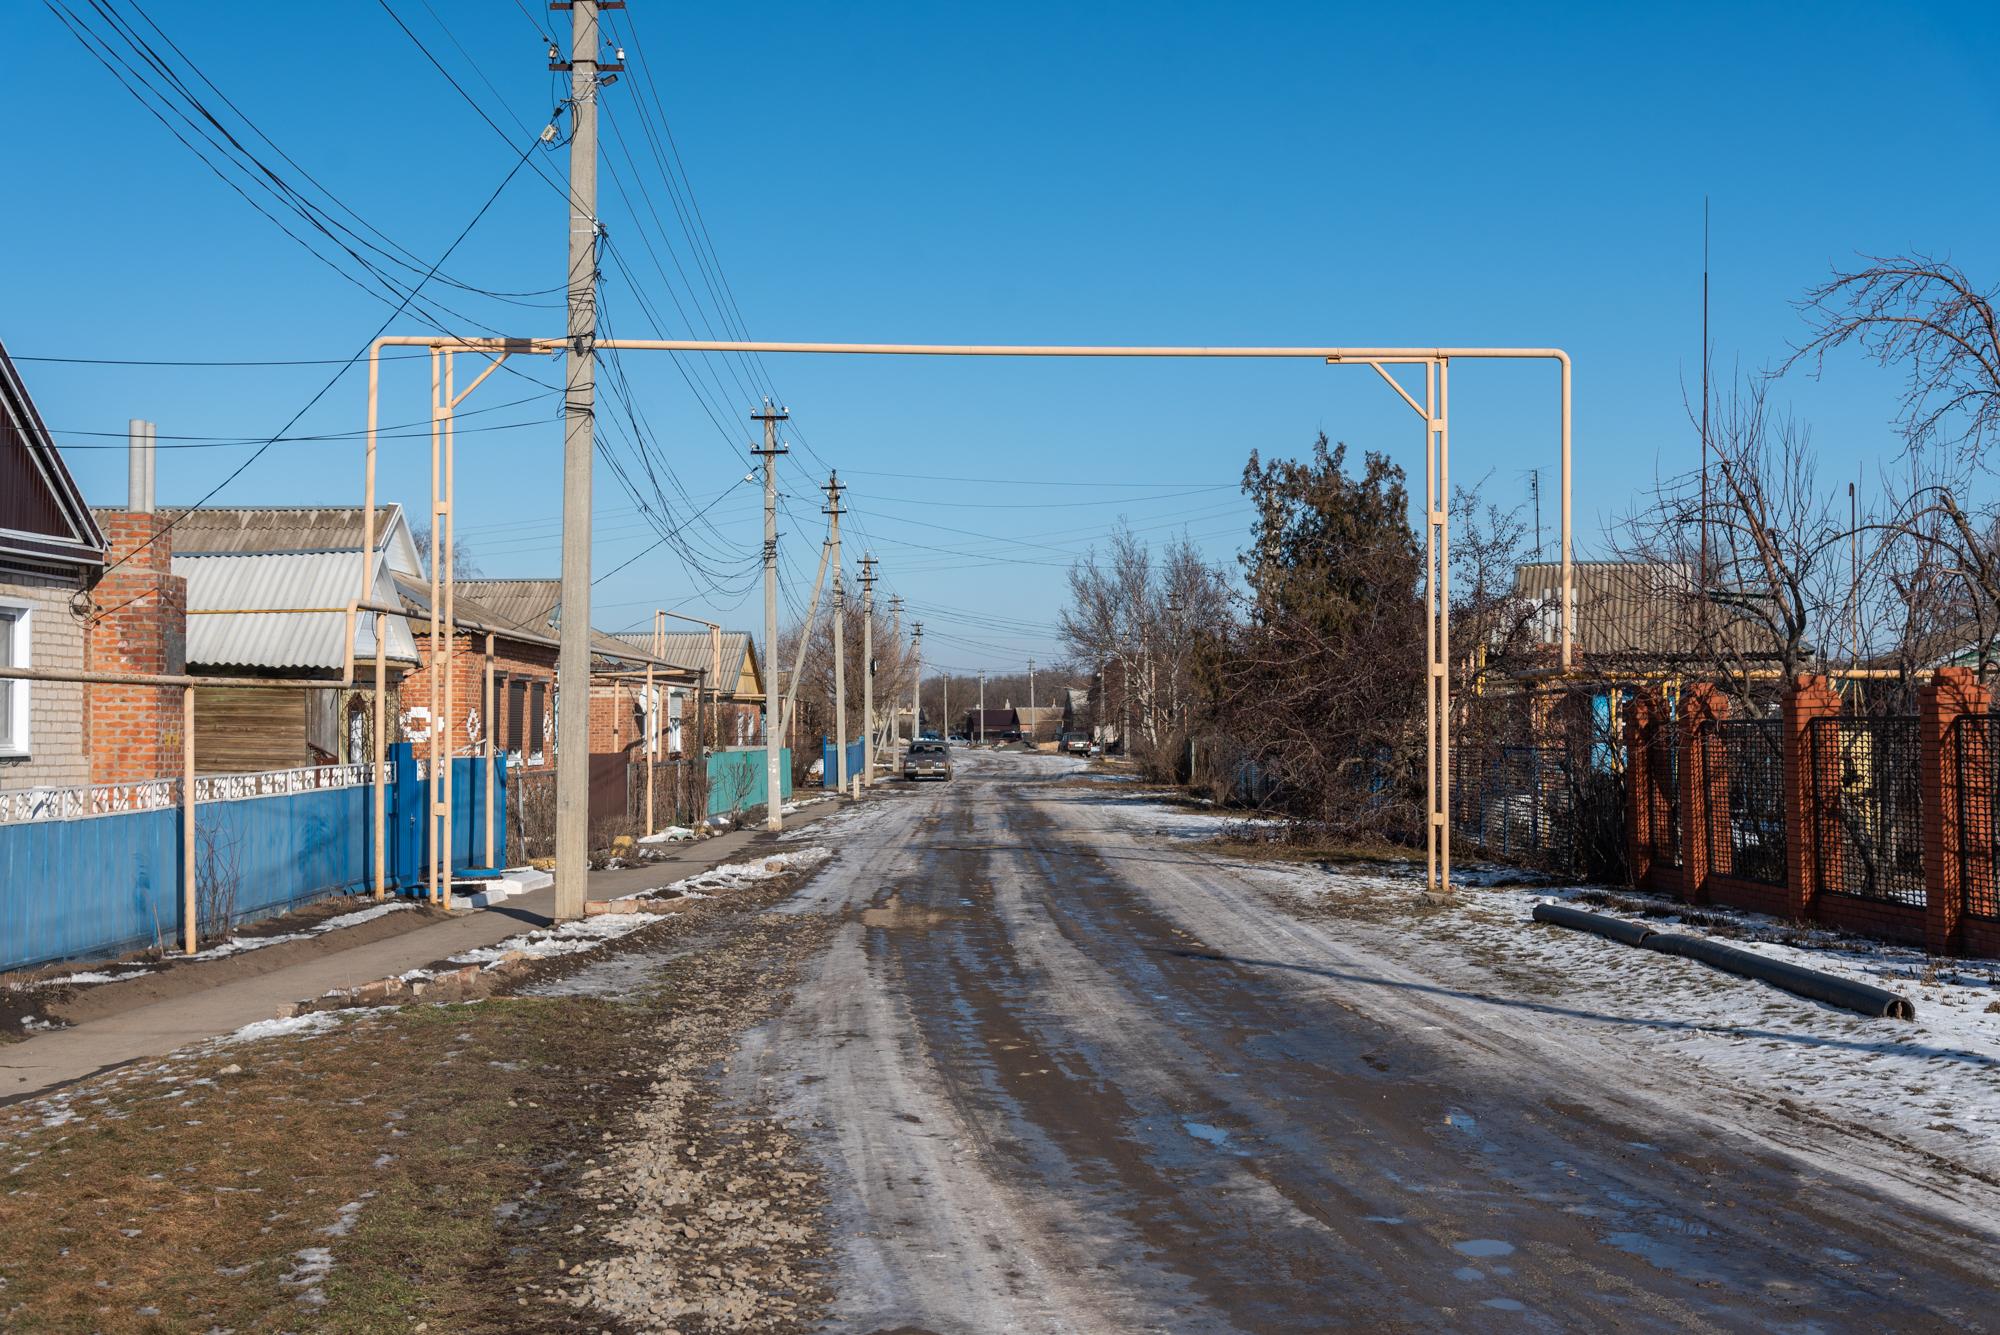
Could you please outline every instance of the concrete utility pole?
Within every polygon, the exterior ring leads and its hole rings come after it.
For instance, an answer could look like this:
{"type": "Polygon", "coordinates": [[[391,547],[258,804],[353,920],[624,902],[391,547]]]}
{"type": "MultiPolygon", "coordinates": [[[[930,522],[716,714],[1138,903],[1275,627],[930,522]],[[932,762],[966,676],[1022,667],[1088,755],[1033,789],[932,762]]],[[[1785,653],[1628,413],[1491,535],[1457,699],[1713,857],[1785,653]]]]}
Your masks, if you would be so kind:
{"type": "Polygon", "coordinates": [[[912,650],[912,718],[911,741],[913,745],[921,733],[921,642],[923,627],[922,622],[916,622],[913,627],[912,650]]]}
{"type": "Polygon", "coordinates": [[[950,679],[949,671],[941,674],[941,709],[943,733],[948,745],[950,738],[949,683],[950,679]]]}
{"type": "MultiPolygon", "coordinates": [[[[844,600],[840,532],[841,498],[844,488],[837,481],[837,471],[830,471],[826,488],[828,503],[822,511],[830,516],[830,562],[833,569],[832,616],[836,769],[837,777],[836,791],[844,796],[849,787],[844,682],[844,600]]],[[[822,774],[823,787],[827,776],[822,774]]]]}
{"type": "Polygon", "coordinates": [[[872,649],[872,614],[876,559],[867,553],[859,563],[862,571],[860,580],[863,590],[863,639],[864,661],[863,739],[864,743],[862,785],[872,787],[874,783],[874,745],[873,685],[875,667],[872,649]]]}
{"type": "Polygon", "coordinates": [[[590,656],[590,556],[594,430],[595,280],[597,140],[597,97],[600,86],[598,0],[573,0],[570,60],[572,128],[569,168],[570,181],[560,635],[558,670],[556,894],[555,915],[558,920],[581,919],[585,912],[588,847],[590,656]]]}
{"type": "Polygon", "coordinates": [[[981,673],[979,677],[979,742],[983,745],[986,741],[986,711],[984,691],[986,680],[985,674],[981,673]]]}
{"type": "Polygon", "coordinates": [[[761,412],[752,413],[752,420],[762,421],[764,430],[762,447],[751,451],[764,461],[764,628],[766,648],[762,711],[767,786],[766,829],[776,831],[783,829],[779,739],[774,735],[775,659],[777,640],[777,545],[775,459],[786,450],[777,439],[777,423],[789,417],[784,409],[773,406],[767,398],[761,412]]]}
{"type": "Polygon", "coordinates": [[[1035,689],[1035,665],[1034,660],[1031,656],[1028,660],[1028,673],[1030,680],[1030,718],[1028,742],[1032,745],[1035,741],[1034,731],[1036,726],[1035,721],[1037,717],[1035,705],[1036,700],[1035,689]]]}

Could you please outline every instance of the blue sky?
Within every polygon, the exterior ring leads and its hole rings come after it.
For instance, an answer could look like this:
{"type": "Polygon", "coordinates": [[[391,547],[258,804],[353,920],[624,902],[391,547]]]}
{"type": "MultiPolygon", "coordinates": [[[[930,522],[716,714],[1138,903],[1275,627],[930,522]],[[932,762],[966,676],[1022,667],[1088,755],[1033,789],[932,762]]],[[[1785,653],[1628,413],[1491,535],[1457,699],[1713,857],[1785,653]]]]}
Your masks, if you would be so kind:
{"type": "MultiPolygon", "coordinates": [[[[613,272],[604,303],[618,333],[680,332],[718,317],[635,108],[657,92],[740,318],[759,338],[917,341],[1561,345],[1576,359],[1576,504],[1581,551],[1659,470],[1687,468],[1695,446],[1680,405],[1698,369],[1701,198],[1713,199],[1713,324],[1720,365],[1766,366],[1799,334],[1793,298],[1855,252],[1940,251],[1987,283],[2000,281],[2000,188],[1991,169],[2000,122],[2000,19],[1992,5],[1430,6],[1420,11],[1323,5],[707,6],[637,0],[615,24],[634,69],[607,91],[603,216],[635,283],[613,272]]],[[[1233,486],[1247,452],[1300,453],[1318,430],[1422,467],[1416,420],[1365,370],[1304,363],[1077,363],[777,358],[688,369],[703,402],[664,356],[623,361],[654,457],[708,513],[699,570],[662,546],[598,586],[594,621],[613,630],[644,621],[655,604],[757,624],[758,492],[742,485],[752,389],[773,384],[797,417],[785,478],[788,599],[807,594],[820,538],[813,488],[831,463],[852,486],[849,559],[872,543],[884,580],[925,618],[930,662],[999,671],[1051,656],[1065,567],[1122,516],[1156,539],[1186,531],[1222,560],[1241,545],[1248,513],[1233,486]]],[[[179,359],[346,358],[389,312],[281,234],[167,134],[39,4],[0,19],[13,61],[48,99],[10,137],[0,333],[16,356],[179,359]]],[[[396,11],[505,132],[489,129],[376,4],[262,6],[146,0],[146,13],[299,167],[426,264],[459,232],[554,106],[540,8],[500,0],[391,0],[396,11]]],[[[31,389],[65,446],[118,445],[128,416],[155,418],[162,438],[269,436],[323,385],[333,367],[176,368],[22,362],[31,389]]],[[[554,396],[510,373],[480,389],[461,444],[460,529],[491,576],[556,574],[561,430],[554,396]]],[[[1546,367],[1454,367],[1454,474],[1505,506],[1525,500],[1531,467],[1554,496],[1553,375],[1546,367]]],[[[522,173],[445,267],[478,287],[524,293],[561,284],[566,220],[558,191],[522,173]]],[[[1892,376],[1855,360],[1780,391],[1814,428],[1826,476],[1845,478],[1892,455],[1892,376]]],[[[359,446],[341,441],[273,445],[216,502],[358,501],[359,446]]],[[[645,550],[658,534],[600,467],[593,560],[601,572],[645,550]]],[[[196,500],[251,452],[233,445],[162,453],[161,501],[196,500]]],[[[439,291],[472,318],[516,333],[560,332],[561,311],[439,291]]],[[[385,442],[385,494],[422,510],[429,450],[414,435],[385,442]]],[[[293,430],[335,434],[360,427],[365,383],[351,373],[293,430]]],[[[73,449],[70,461],[93,502],[122,501],[125,463],[116,449],[73,449]]],[[[384,423],[420,422],[426,387],[410,363],[385,376],[384,423]]]]}

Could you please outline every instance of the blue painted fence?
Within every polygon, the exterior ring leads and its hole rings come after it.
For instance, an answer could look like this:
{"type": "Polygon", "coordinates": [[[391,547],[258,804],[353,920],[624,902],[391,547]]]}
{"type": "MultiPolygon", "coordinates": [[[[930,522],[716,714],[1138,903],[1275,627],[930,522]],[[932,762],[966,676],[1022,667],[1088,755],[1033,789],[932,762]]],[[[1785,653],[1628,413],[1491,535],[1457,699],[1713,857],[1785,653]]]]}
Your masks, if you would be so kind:
{"type": "MultiPolygon", "coordinates": [[[[766,753],[762,747],[712,752],[707,759],[708,798],[707,811],[708,816],[726,815],[765,805],[767,788],[766,753]]],[[[780,749],[781,802],[792,797],[791,762],[789,749],[780,749]]]]}
{"type": "MultiPolygon", "coordinates": [[[[181,938],[183,816],[178,808],[0,825],[0,972],[67,959],[108,957],[181,938]]],[[[226,907],[229,927],[281,912],[326,896],[372,890],[372,787],[362,786],[198,803],[195,815],[196,876],[235,883],[234,904],[217,903],[204,884],[201,908],[213,916],[226,907]]],[[[407,743],[390,748],[392,776],[386,788],[388,877],[399,893],[420,893],[426,857],[425,789],[407,743]]],[[[455,811],[450,846],[455,869],[484,867],[485,762],[466,758],[454,761],[455,811]]],[[[503,858],[507,769],[502,761],[495,784],[496,856],[503,858]]]]}
{"type": "MultiPolygon", "coordinates": [[[[839,779],[838,760],[838,750],[829,738],[822,738],[822,787],[836,787],[839,779]]],[[[847,767],[846,772],[850,779],[861,775],[864,756],[864,739],[857,738],[846,745],[847,767]]]]}

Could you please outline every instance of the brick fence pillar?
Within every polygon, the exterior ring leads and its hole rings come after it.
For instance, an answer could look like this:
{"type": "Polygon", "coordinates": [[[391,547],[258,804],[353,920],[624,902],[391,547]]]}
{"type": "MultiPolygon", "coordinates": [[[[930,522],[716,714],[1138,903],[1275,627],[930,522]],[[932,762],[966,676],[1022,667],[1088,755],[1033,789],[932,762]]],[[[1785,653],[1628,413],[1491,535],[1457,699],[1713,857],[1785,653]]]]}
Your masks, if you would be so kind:
{"type": "Polygon", "coordinates": [[[1718,726],[1728,715],[1728,698],[1712,683],[1692,683],[1683,690],[1680,700],[1678,745],[1681,759],[1680,796],[1682,863],[1680,894],[1688,903],[1701,902],[1707,894],[1709,876],[1728,873],[1733,866],[1732,849],[1727,833],[1727,766],[1718,726]],[[1717,819],[1723,824],[1719,839],[1717,819]]]}
{"type": "MultiPolygon", "coordinates": [[[[1801,919],[1808,917],[1819,894],[1842,888],[1842,848],[1838,820],[1838,776],[1822,774],[1815,768],[1814,721],[1840,716],[1841,699],[1822,676],[1801,676],[1792,679],[1781,706],[1781,746],[1783,799],[1787,834],[1786,898],[1789,915],[1801,919]]],[[[1837,756],[1818,757],[1827,764],[1837,764],[1837,756]]]]}
{"type": "Polygon", "coordinates": [[[1624,707],[1623,734],[1626,755],[1628,876],[1633,885],[1643,885],[1653,869],[1653,858],[1662,841],[1671,838],[1671,830],[1657,828],[1656,816],[1660,809],[1653,755],[1665,716],[1657,697],[1647,688],[1636,689],[1624,707]]]}
{"type": "Polygon", "coordinates": [[[1977,721],[1961,729],[1954,727],[1964,715],[1983,716],[1990,708],[1991,694],[1970,669],[1944,666],[1919,693],[1919,757],[1926,902],[1926,949],[1933,955],[1957,954],[1961,949],[1961,920],[1966,898],[1964,852],[1975,847],[1992,866],[1993,786],[1983,780],[1992,767],[1987,729],[1977,721]],[[1962,782],[1967,776],[1981,776],[1970,783],[1962,782]]]}

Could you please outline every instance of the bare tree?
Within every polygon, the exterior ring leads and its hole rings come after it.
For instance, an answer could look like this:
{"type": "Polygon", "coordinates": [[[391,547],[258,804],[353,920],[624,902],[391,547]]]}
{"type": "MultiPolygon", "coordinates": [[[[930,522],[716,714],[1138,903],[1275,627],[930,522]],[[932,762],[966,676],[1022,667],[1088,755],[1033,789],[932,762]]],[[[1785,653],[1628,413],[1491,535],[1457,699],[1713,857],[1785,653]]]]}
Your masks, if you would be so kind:
{"type": "Polygon", "coordinates": [[[1869,257],[1867,265],[1851,272],[1836,272],[1830,280],[1809,292],[1800,304],[1812,334],[1781,367],[1781,372],[1809,362],[1816,372],[1822,369],[1828,352],[1851,343],[1885,366],[1901,364],[1908,376],[1901,400],[1901,426],[1911,447],[1945,446],[1956,465],[1981,472],[1988,467],[1987,449],[2000,429],[2000,322],[1994,307],[2000,288],[1981,290],[1951,262],[1920,253],[1911,256],[1869,257]]]}
{"type": "Polygon", "coordinates": [[[1819,485],[1808,427],[1770,405],[1765,381],[1745,380],[1723,399],[1710,440],[1715,463],[1705,478],[1699,471],[1663,479],[1621,528],[1620,554],[1636,565],[1643,587],[1632,591],[1645,615],[1655,619],[1655,643],[1688,646],[1683,664],[1714,673],[1754,710],[1771,693],[1754,691],[1752,681],[1776,672],[1786,678],[1806,670],[1842,630],[1841,612],[1852,596],[1840,543],[1849,529],[1837,521],[1833,496],[1819,485]]]}

